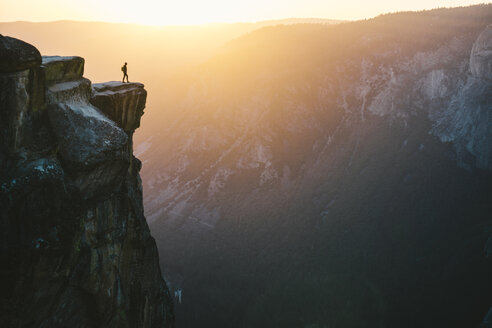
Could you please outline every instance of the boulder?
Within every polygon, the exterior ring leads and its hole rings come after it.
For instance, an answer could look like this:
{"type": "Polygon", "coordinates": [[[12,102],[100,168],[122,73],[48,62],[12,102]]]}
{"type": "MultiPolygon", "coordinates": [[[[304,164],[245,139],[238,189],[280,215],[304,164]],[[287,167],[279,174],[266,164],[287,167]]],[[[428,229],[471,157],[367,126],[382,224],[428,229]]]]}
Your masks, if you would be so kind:
{"type": "Polygon", "coordinates": [[[37,118],[41,116],[45,108],[45,90],[44,75],[42,69],[38,68],[30,68],[32,69],[15,72],[4,73],[0,72],[0,146],[4,151],[8,151],[12,155],[20,152],[25,148],[30,146],[36,139],[35,135],[37,130],[35,127],[39,121],[37,118]],[[25,92],[26,88],[31,92],[25,92]]]}
{"type": "Polygon", "coordinates": [[[42,63],[45,68],[46,81],[48,84],[58,82],[71,81],[76,80],[82,78],[84,70],[84,60],[82,57],[74,56],[68,56],[64,57],[60,56],[42,56],[42,63]]]}
{"type": "Polygon", "coordinates": [[[131,150],[128,146],[128,136],[113,122],[103,115],[100,111],[89,104],[78,102],[65,102],[50,104],[48,111],[51,125],[59,145],[59,153],[65,170],[70,173],[74,184],[86,199],[93,197],[97,194],[113,190],[123,182],[125,172],[128,168],[131,157],[131,150]]]}
{"type": "Polygon", "coordinates": [[[58,141],[59,145],[60,156],[64,161],[85,166],[90,166],[109,159],[118,158],[117,153],[123,149],[129,139],[126,134],[110,120],[100,113],[99,110],[90,105],[81,103],[58,103],[50,106],[48,110],[51,124],[58,141]]]}
{"type": "Polygon", "coordinates": [[[41,56],[39,51],[32,45],[20,40],[10,37],[0,35],[0,72],[13,72],[25,70],[30,68],[37,67],[41,64],[41,56]]]}
{"type": "Polygon", "coordinates": [[[48,103],[67,102],[75,102],[88,103],[91,95],[91,82],[87,79],[83,78],[78,80],[58,83],[49,85],[47,88],[47,99],[48,103]]]}
{"type": "Polygon", "coordinates": [[[139,83],[124,83],[114,81],[110,82],[102,83],[92,85],[92,97],[90,101],[93,105],[97,107],[106,115],[120,126],[123,130],[129,134],[133,133],[135,129],[140,126],[140,119],[144,112],[147,94],[143,84],[139,83]]]}

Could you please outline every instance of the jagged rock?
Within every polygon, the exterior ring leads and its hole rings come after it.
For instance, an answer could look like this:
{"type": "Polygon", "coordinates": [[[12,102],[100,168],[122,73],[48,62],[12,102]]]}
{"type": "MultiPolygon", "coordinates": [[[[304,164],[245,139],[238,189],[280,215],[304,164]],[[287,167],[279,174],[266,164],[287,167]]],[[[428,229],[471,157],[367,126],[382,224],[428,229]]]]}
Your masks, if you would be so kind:
{"type": "Polygon", "coordinates": [[[0,35],[0,72],[14,72],[40,66],[41,62],[41,56],[38,50],[33,46],[23,41],[10,37],[0,35]]]}
{"type": "Polygon", "coordinates": [[[49,83],[74,80],[82,78],[84,69],[84,59],[80,57],[76,56],[67,56],[63,57],[59,56],[42,56],[42,63],[45,68],[46,83],[49,83]]]}
{"type": "MultiPolygon", "coordinates": [[[[0,287],[2,291],[0,321],[1,327],[174,327],[174,321],[171,297],[160,272],[157,250],[143,213],[141,181],[139,175],[140,163],[132,154],[132,134],[124,131],[89,102],[91,91],[91,81],[82,78],[83,60],[79,57],[50,57],[44,60],[44,65],[13,73],[0,73],[0,126],[2,137],[0,144],[0,264],[0,287]]],[[[119,87],[118,95],[133,119],[139,121],[145,102],[145,90],[136,84],[119,87]]]]}
{"type": "Polygon", "coordinates": [[[99,193],[105,193],[123,182],[125,173],[130,163],[132,150],[129,146],[129,138],[125,132],[93,106],[89,102],[91,90],[91,82],[85,78],[77,80],[52,84],[47,89],[47,98],[50,106],[48,111],[52,128],[58,140],[60,156],[63,161],[65,169],[71,173],[74,185],[80,190],[84,198],[90,198],[99,193]]]}
{"type": "Polygon", "coordinates": [[[471,165],[465,163],[463,156],[469,153],[475,157],[474,167],[487,170],[492,170],[492,131],[490,127],[492,123],[492,112],[489,105],[492,100],[492,44],[492,26],[488,26],[478,37],[473,46],[469,60],[470,70],[473,74],[449,97],[451,100],[447,108],[438,112],[434,112],[431,117],[435,120],[432,132],[444,142],[453,142],[457,152],[458,165],[467,168],[471,165]]]}
{"type": "Polygon", "coordinates": [[[489,25],[480,35],[473,46],[471,55],[470,60],[470,70],[473,76],[485,79],[492,80],[492,25],[489,25]]]}
{"type": "Polygon", "coordinates": [[[71,102],[88,103],[91,93],[91,83],[88,79],[82,78],[82,79],[54,84],[49,85],[47,95],[47,99],[48,103],[71,102]]]}
{"type": "MultiPolygon", "coordinates": [[[[17,39],[0,35],[0,147],[11,155],[18,153],[31,144],[36,139],[34,131],[40,130],[35,126],[45,107],[45,83],[43,70],[39,66],[41,62],[41,56],[38,50],[31,45],[17,39]]],[[[7,160],[2,162],[6,164],[7,160]]]]}
{"type": "Polygon", "coordinates": [[[39,122],[45,107],[45,82],[43,78],[43,71],[39,68],[32,68],[24,71],[5,73],[0,73],[0,144],[3,149],[11,154],[18,153],[24,148],[28,147],[35,139],[35,131],[40,131],[34,126],[39,122]],[[25,91],[30,89],[30,93],[25,91]]]}
{"type": "Polygon", "coordinates": [[[64,173],[59,162],[56,158],[40,158],[22,165],[23,166],[18,167],[0,187],[2,193],[20,193],[29,194],[30,190],[34,185],[39,184],[51,183],[55,181],[62,182],[64,173]]]}
{"type": "Polygon", "coordinates": [[[126,134],[110,120],[103,115],[95,108],[89,105],[74,103],[61,103],[50,106],[49,111],[50,120],[55,134],[58,140],[61,158],[65,161],[86,166],[90,166],[115,157],[117,153],[123,149],[128,139],[126,134]]]}
{"type": "Polygon", "coordinates": [[[93,91],[91,103],[102,110],[109,118],[117,123],[126,133],[131,133],[140,126],[140,121],[145,105],[147,93],[144,88],[144,85],[140,83],[123,83],[114,81],[105,83],[93,84],[93,91]]]}

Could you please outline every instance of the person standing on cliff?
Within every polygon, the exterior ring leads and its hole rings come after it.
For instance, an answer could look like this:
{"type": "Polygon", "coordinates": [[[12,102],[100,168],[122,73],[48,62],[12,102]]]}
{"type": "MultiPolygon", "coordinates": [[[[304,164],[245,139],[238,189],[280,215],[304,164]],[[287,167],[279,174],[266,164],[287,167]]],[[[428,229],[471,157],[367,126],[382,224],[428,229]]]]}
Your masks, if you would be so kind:
{"type": "Polygon", "coordinates": [[[125,76],[127,80],[127,84],[129,82],[128,78],[127,69],[127,63],[125,62],[121,69],[123,73],[124,73],[122,82],[124,83],[125,78],[125,76]]]}

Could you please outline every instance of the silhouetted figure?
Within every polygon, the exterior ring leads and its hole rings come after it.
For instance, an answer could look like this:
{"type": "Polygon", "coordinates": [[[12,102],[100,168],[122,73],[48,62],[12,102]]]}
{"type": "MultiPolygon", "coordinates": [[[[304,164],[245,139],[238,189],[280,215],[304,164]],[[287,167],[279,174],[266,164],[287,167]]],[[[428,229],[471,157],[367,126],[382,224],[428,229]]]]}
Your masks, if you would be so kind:
{"type": "Polygon", "coordinates": [[[127,82],[129,82],[128,78],[127,69],[127,63],[125,62],[121,69],[123,73],[124,73],[122,82],[124,83],[125,81],[125,76],[127,80],[127,82]]]}

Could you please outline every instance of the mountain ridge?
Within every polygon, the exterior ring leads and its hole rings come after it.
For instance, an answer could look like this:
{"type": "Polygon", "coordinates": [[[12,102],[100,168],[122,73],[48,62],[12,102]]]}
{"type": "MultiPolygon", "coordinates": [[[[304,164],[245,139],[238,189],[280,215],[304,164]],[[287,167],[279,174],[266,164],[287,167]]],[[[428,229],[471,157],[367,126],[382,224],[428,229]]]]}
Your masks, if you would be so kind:
{"type": "Polygon", "coordinates": [[[355,327],[392,326],[478,326],[490,307],[490,262],[482,252],[490,234],[491,177],[489,163],[491,90],[486,74],[490,56],[476,75],[469,67],[474,60],[472,50],[492,22],[492,5],[471,7],[389,15],[362,22],[353,22],[332,26],[270,26],[230,42],[220,54],[185,74],[175,84],[173,113],[160,128],[158,123],[141,139],[146,213],[159,248],[168,250],[161,257],[171,289],[182,291],[183,302],[175,307],[182,327],[223,325],[268,327],[333,326],[355,327]]]}

